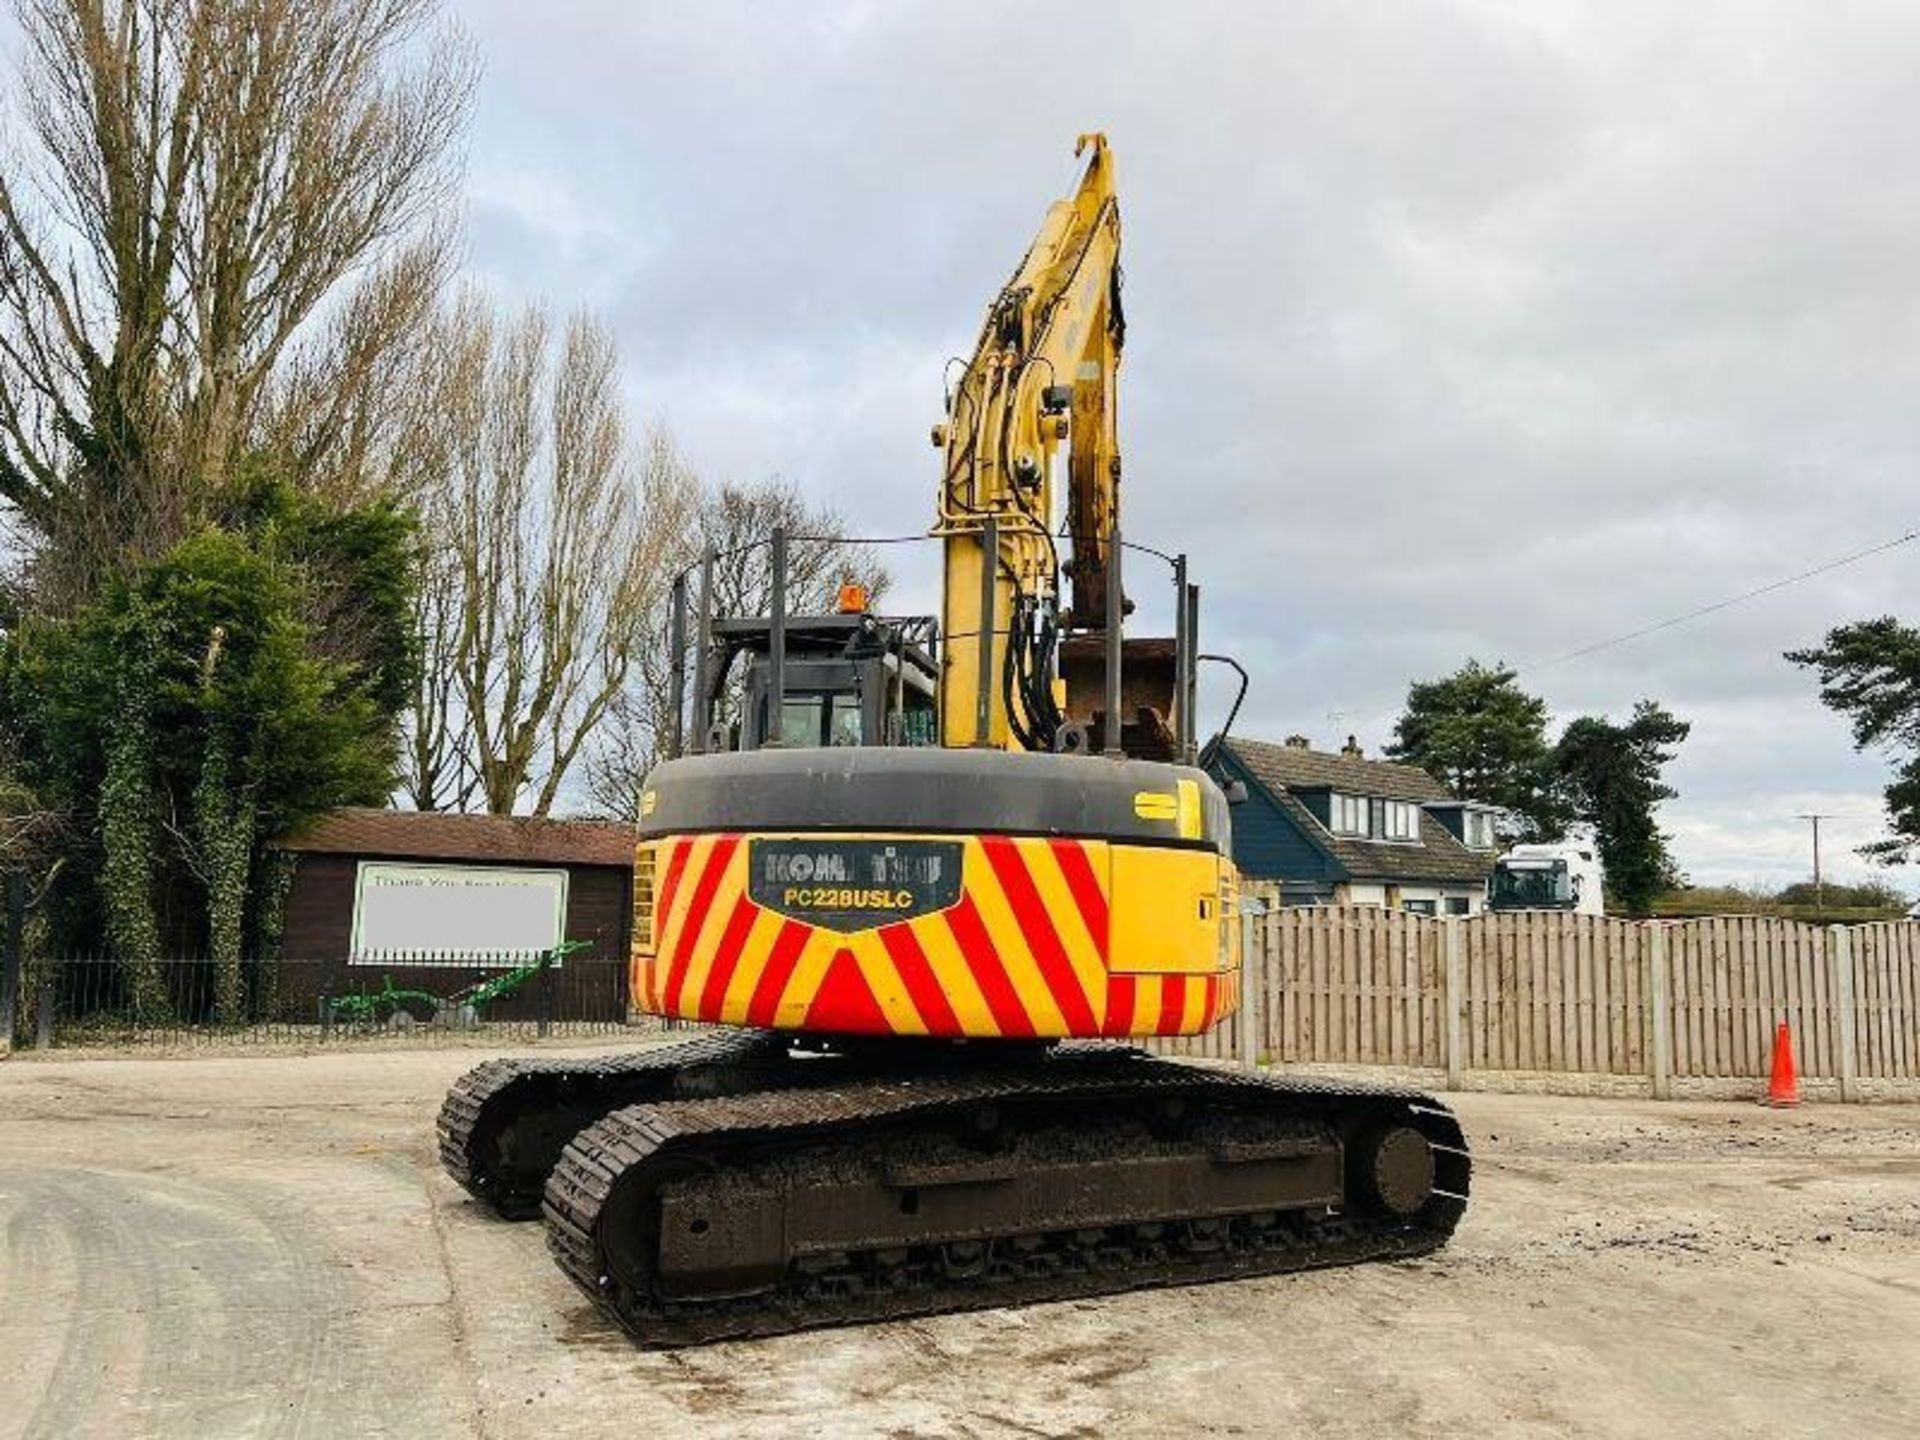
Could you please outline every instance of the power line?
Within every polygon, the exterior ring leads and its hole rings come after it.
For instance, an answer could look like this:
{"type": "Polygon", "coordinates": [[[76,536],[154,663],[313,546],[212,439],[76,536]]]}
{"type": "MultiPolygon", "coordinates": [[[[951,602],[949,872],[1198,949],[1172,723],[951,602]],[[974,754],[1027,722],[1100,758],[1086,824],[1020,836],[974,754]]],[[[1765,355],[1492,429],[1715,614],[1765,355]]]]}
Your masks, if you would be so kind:
{"type": "Polygon", "coordinates": [[[1866,549],[1828,561],[1805,571],[1632,631],[1593,643],[1549,659],[1524,665],[1517,673],[1532,673],[1651,635],[1727,609],[1902,546],[1920,538],[1920,530],[1915,530],[1866,549]]]}
{"type": "MultiPolygon", "coordinates": [[[[1911,530],[1905,534],[1853,553],[1824,562],[1812,568],[1638,629],[1595,642],[1545,660],[1528,663],[1516,668],[1515,675],[1530,674],[1682,625],[1903,546],[1920,538],[1920,530],[1911,530]]],[[[1367,712],[1367,724],[1392,718],[1398,712],[1396,700],[1393,708],[1367,712]]]]}

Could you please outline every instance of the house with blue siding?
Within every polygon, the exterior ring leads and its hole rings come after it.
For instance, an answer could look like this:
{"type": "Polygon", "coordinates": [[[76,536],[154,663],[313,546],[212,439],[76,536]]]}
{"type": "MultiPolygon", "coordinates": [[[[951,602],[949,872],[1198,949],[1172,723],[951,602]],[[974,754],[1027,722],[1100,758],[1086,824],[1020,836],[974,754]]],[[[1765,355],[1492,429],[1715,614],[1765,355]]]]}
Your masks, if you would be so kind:
{"type": "Polygon", "coordinates": [[[1479,914],[1496,847],[1493,807],[1458,800],[1427,772],[1409,765],[1367,759],[1352,739],[1337,753],[1313,749],[1305,737],[1294,736],[1279,744],[1229,737],[1210,761],[1213,776],[1224,784],[1239,781],[1248,793],[1233,811],[1233,857],[1243,876],[1278,883],[1284,903],[1372,905],[1432,915],[1479,914]]]}

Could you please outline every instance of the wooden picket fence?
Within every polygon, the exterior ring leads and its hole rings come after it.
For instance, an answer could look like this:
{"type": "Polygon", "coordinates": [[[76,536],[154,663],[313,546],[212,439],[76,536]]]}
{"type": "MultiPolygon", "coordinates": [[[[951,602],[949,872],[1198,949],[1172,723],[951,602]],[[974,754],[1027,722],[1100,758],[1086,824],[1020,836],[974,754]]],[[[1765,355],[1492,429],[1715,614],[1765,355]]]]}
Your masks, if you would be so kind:
{"type": "Polygon", "coordinates": [[[1777,1023],[1789,1024],[1800,1074],[1810,1095],[1849,1098],[1920,1095],[1920,924],[1905,922],[1822,928],[1773,917],[1734,917],[1648,922],[1532,911],[1443,920],[1372,908],[1275,909],[1242,921],[1246,953],[1242,1011],[1205,1036],[1156,1044],[1167,1053],[1290,1066],[1374,1067],[1441,1073],[1452,1086],[1519,1084],[1525,1088],[1645,1090],[1657,1096],[1749,1092],[1768,1075],[1777,1023]]]}

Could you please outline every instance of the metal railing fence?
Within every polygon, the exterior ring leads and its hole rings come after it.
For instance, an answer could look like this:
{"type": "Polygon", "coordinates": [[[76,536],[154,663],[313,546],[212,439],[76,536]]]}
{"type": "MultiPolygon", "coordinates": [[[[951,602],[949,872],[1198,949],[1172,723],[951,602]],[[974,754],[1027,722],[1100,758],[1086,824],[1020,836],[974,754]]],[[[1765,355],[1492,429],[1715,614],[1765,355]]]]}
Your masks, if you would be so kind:
{"type": "Polygon", "coordinates": [[[15,1049],[188,1047],[199,1045],[310,1045],[362,1040],[423,1043],[479,1037],[504,1040],[620,1033],[628,1024],[628,972],[624,957],[614,960],[578,955],[529,977],[514,993],[478,1003],[462,994],[514,967],[492,958],[481,964],[445,952],[385,955],[378,964],[296,957],[223,966],[203,956],[170,956],[141,966],[98,955],[25,956],[16,969],[11,1043],[15,1049]]]}

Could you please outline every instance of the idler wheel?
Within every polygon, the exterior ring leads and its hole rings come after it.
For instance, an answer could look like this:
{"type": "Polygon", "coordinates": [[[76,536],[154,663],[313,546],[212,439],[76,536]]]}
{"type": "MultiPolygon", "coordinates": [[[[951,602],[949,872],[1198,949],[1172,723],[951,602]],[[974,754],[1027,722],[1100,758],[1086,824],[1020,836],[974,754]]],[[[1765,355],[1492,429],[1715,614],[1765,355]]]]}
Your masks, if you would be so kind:
{"type": "Polygon", "coordinates": [[[1422,1208],[1433,1192],[1435,1176],[1434,1156],[1428,1140],[1416,1130],[1405,1125],[1391,1125],[1363,1137],[1350,1153],[1349,1179],[1363,1201],[1371,1207],[1401,1218],[1410,1218],[1422,1208]]]}

